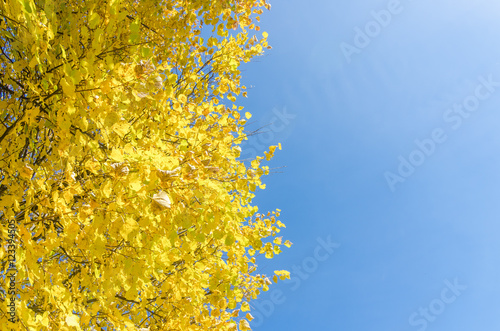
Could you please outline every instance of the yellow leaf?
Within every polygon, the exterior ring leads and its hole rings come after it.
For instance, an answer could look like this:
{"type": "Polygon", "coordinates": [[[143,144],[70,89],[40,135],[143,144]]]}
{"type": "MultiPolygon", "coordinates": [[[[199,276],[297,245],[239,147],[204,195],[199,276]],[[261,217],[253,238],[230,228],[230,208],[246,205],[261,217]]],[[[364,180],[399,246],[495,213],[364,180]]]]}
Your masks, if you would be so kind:
{"type": "Polygon", "coordinates": [[[288,279],[290,279],[290,272],[285,270],[276,270],[275,273],[281,280],[288,279]]]}
{"type": "Polygon", "coordinates": [[[66,202],[66,203],[70,204],[73,199],[73,195],[69,190],[65,190],[63,193],[63,197],[66,202]]]}
{"type": "Polygon", "coordinates": [[[66,80],[66,78],[62,78],[61,80],[61,84],[63,91],[66,95],[70,97],[74,97],[75,95],[75,87],[73,84],[71,80],[66,80]]]}
{"type": "Polygon", "coordinates": [[[121,227],[120,232],[123,238],[127,240],[130,233],[135,230],[138,229],[139,226],[135,220],[128,218],[125,220],[125,224],[121,227]]]}
{"type": "Polygon", "coordinates": [[[67,106],[67,110],[68,114],[73,115],[76,111],[76,107],[75,109],[74,105],[71,104],[67,106]]]}
{"type": "Polygon", "coordinates": [[[25,165],[21,170],[21,176],[26,179],[30,179],[31,178],[33,174],[33,170],[29,165],[25,165]]]}
{"type": "Polygon", "coordinates": [[[183,104],[187,102],[187,98],[184,94],[180,94],[177,99],[183,104]]]}
{"type": "Polygon", "coordinates": [[[123,137],[124,136],[128,133],[130,125],[126,122],[121,122],[119,123],[115,123],[112,128],[114,132],[116,132],[119,136],[123,137]]]}
{"type": "Polygon", "coordinates": [[[73,326],[78,328],[79,330],[80,328],[79,321],[79,317],[77,315],[73,315],[73,314],[71,315],[67,315],[65,320],[67,325],[69,326],[73,326]]]}
{"type": "Polygon", "coordinates": [[[89,21],[89,25],[91,29],[95,29],[99,23],[100,21],[100,16],[95,12],[90,16],[89,21]]]}
{"type": "Polygon", "coordinates": [[[246,301],[242,303],[241,306],[241,311],[245,312],[246,311],[250,311],[250,307],[248,303],[248,301],[247,303],[246,301]]]}
{"type": "Polygon", "coordinates": [[[241,319],[239,323],[239,329],[242,331],[244,331],[251,330],[250,326],[247,320],[243,319],[241,319]]]}
{"type": "Polygon", "coordinates": [[[138,178],[131,178],[128,186],[134,191],[138,191],[141,190],[142,186],[142,181],[138,178]]]}
{"type": "Polygon", "coordinates": [[[104,197],[106,197],[106,198],[110,197],[112,190],[112,186],[111,182],[107,181],[102,187],[101,189],[103,193],[104,197]]]}
{"type": "Polygon", "coordinates": [[[160,190],[160,192],[154,195],[152,199],[156,203],[160,206],[166,208],[170,208],[171,206],[171,202],[169,196],[164,192],[160,190]]]}
{"type": "Polygon", "coordinates": [[[110,158],[118,162],[123,162],[124,160],[123,151],[119,149],[115,148],[116,149],[113,149],[109,156],[110,156],[110,158]]]}

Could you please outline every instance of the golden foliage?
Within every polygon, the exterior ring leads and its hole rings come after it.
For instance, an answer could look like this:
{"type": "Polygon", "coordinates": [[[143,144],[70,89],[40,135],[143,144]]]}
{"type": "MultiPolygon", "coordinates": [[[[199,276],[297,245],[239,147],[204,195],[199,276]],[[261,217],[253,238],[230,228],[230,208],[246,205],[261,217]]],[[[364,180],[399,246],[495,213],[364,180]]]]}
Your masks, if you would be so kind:
{"type": "MultiPolygon", "coordinates": [[[[271,8],[264,0],[221,1],[217,0],[182,1],[172,0],[84,0],[6,0],[0,2],[0,220],[1,227],[0,274],[1,300],[0,325],[10,330],[16,325],[25,330],[92,330],[102,328],[109,330],[249,330],[248,322],[237,317],[239,310],[249,311],[248,302],[269,286],[269,278],[256,274],[255,253],[271,258],[280,252],[281,238],[272,240],[284,225],[277,219],[279,211],[263,215],[251,204],[255,189],[262,186],[261,177],[269,171],[258,156],[248,167],[238,159],[245,121],[234,101],[246,88],[240,84],[240,64],[260,55],[267,47],[267,33],[256,34],[261,8],[271,8]],[[9,278],[13,273],[15,280],[16,323],[9,321],[9,278]]],[[[277,146],[272,146],[265,156],[270,160],[277,146]]],[[[277,275],[285,279],[289,274],[279,271],[277,275]]]]}

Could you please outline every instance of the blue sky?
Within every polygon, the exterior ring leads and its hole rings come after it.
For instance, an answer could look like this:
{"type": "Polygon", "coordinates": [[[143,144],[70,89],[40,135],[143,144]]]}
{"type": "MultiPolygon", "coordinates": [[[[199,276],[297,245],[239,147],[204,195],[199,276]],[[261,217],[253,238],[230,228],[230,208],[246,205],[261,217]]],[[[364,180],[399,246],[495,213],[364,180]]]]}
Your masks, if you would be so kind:
{"type": "Polygon", "coordinates": [[[267,188],[258,192],[254,201],[262,211],[282,209],[281,219],[288,227],[281,233],[295,244],[273,260],[261,260],[262,273],[271,273],[274,269],[303,270],[292,274],[292,281],[276,284],[253,304],[255,320],[251,324],[254,330],[371,330],[376,331],[445,330],[500,331],[500,139],[500,77],[499,4],[493,1],[410,0],[392,1],[319,1],[273,0],[271,11],[263,14],[261,28],[269,33],[269,43],[274,47],[264,55],[243,67],[243,84],[252,87],[241,104],[253,115],[251,129],[274,123],[244,145],[243,156],[263,155],[264,147],[281,141],[283,148],[270,163],[270,167],[287,166],[265,179],[267,188]],[[341,44],[356,47],[356,31],[370,29],[369,44],[349,56],[342,51],[341,44]],[[319,243],[329,240],[337,244],[326,249],[319,243]],[[389,172],[397,181],[390,183],[386,177],[389,172]]]}

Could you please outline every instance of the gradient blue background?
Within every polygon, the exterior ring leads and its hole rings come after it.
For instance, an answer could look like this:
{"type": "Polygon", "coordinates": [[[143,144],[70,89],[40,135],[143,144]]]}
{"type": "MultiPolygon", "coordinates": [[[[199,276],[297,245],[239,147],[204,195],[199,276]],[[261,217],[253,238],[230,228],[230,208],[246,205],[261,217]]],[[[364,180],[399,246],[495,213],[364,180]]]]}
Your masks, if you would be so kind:
{"type": "Polygon", "coordinates": [[[295,288],[289,281],[275,285],[253,304],[255,319],[251,324],[254,330],[371,330],[375,331],[442,330],[499,331],[500,324],[500,88],[487,99],[455,130],[442,117],[448,109],[473,94],[480,76],[492,75],[494,81],[500,82],[500,3],[495,1],[403,0],[399,2],[402,10],[348,63],[340,48],[342,42],[354,45],[355,27],[364,28],[373,18],[370,11],[386,9],[390,1],[321,1],[273,0],[271,11],[262,15],[262,31],[267,31],[273,50],[243,67],[243,83],[249,87],[248,98],[239,102],[253,115],[250,130],[272,122],[281,129],[254,136],[244,146],[243,156],[263,155],[264,146],[282,142],[283,148],[268,165],[272,168],[286,166],[265,179],[267,189],[258,191],[255,201],[262,211],[282,209],[281,219],[288,227],[281,233],[295,244],[273,260],[260,260],[261,272],[270,274],[275,269],[292,269],[313,256],[319,238],[331,237],[340,246],[295,288]],[[435,128],[441,128],[448,137],[404,182],[397,184],[393,193],[383,175],[387,170],[397,174],[400,156],[406,158],[417,148],[414,141],[429,138],[435,128]],[[446,281],[456,279],[467,288],[426,326],[410,324],[408,317],[440,299],[446,281]],[[269,305],[273,291],[281,291],[281,303],[269,305]],[[284,110],[293,117],[285,123],[275,116],[284,110]]]}

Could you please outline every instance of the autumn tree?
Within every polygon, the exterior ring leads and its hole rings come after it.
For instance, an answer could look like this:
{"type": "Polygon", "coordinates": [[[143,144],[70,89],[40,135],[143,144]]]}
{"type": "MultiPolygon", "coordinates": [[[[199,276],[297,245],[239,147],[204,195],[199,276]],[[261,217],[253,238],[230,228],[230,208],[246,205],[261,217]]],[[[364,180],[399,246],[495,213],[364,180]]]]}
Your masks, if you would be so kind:
{"type": "Polygon", "coordinates": [[[274,280],[288,277],[286,270],[267,277],[257,273],[256,256],[261,254],[270,259],[289,243],[277,236],[283,224],[278,220],[279,210],[263,215],[252,202],[256,188],[264,188],[262,179],[270,170],[261,161],[271,158],[277,146],[271,146],[266,155],[244,163],[239,158],[241,141],[246,139],[243,128],[250,115],[235,103],[238,96],[246,97],[245,87],[240,84],[240,65],[262,54],[267,45],[267,34],[258,32],[259,15],[271,6],[263,0],[64,0],[2,0],[0,4],[0,252],[0,325],[3,329],[42,330],[247,330],[252,300],[274,280]]]}

